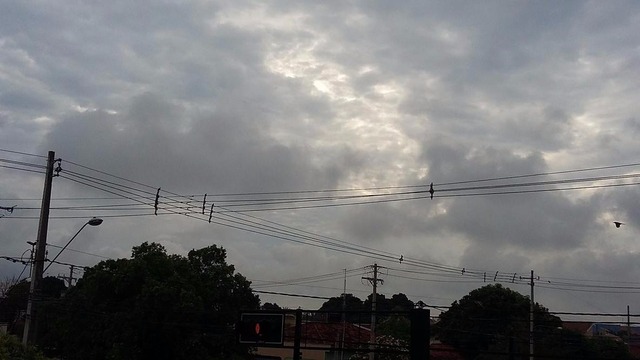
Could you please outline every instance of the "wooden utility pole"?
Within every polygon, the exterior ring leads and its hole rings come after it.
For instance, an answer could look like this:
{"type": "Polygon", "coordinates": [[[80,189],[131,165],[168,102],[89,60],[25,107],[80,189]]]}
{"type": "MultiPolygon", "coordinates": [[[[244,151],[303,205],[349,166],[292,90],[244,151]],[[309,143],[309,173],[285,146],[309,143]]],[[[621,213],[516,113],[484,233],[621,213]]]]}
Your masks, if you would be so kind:
{"type": "Polygon", "coordinates": [[[627,343],[627,347],[630,351],[631,345],[630,347],[631,337],[631,331],[630,312],[630,307],[631,306],[627,305],[627,330],[626,337],[627,343]]]}
{"type": "Polygon", "coordinates": [[[340,360],[344,360],[344,346],[346,331],[346,308],[347,302],[346,304],[347,298],[346,300],[347,293],[346,295],[347,279],[347,270],[345,267],[344,272],[344,282],[343,291],[342,298],[343,296],[342,313],[342,333],[340,345],[340,360]]]}
{"type": "Polygon", "coordinates": [[[534,302],[534,272],[535,271],[531,270],[530,282],[531,296],[530,302],[529,327],[529,356],[530,360],[534,360],[534,302]]]}
{"type": "Polygon", "coordinates": [[[69,265],[70,267],[70,272],[68,277],[63,275],[60,275],[57,277],[67,282],[69,288],[71,287],[73,283],[72,284],[74,273],[75,265],[69,265]]]}
{"type": "MultiPolygon", "coordinates": [[[[379,266],[374,262],[373,269],[373,277],[362,277],[362,279],[367,280],[371,283],[373,288],[372,293],[371,333],[371,343],[370,345],[373,350],[375,348],[376,340],[375,330],[376,322],[376,313],[377,291],[377,285],[379,281],[382,285],[384,280],[378,279],[378,272],[379,266]]],[[[370,360],[374,360],[375,356],[375,352],[371,352],[369,356],[370,360]]]]}
{"type": "Polygon", "coordinates": [[[26,345],[30,342],[34,342],[37,331],[37,301],[41,299],[41,284],[43,276],[45,257],[51,194],[53,175],[53,170],[55,159],[55,152],[49,150],[46,170],[38,232],[35,248],[35,256],[33,270],[31,276],[30,290],[28,300],[26,316],[22,342],[26,345]]]}

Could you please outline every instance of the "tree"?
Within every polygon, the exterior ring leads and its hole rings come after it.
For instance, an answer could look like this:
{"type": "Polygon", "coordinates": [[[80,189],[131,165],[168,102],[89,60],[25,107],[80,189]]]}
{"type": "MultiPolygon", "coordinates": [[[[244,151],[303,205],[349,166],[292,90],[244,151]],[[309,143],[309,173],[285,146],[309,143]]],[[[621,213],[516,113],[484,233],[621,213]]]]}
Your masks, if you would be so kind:
{"type": "Polygon", "coordinates": [[[226,251],[214,245],[202,249],[190,251],[186,257],[178,255],[168,255],[162,245],[146,242],[132,249],[132,259],[106,260],[86,270],[84,276],[61,300],[48,309],[50,329],[49,335],[44,341],[66,359],[226,359],[241,358],[248,354],[248,348],[236,345],[233,327],[240,309],[258,309],[260,299],[251,292],[249,281],[235,271],[234,265],[226,264],[226,251]]]}
{"type": "Polygon", "coordinates": [[[263,310],[274,311],[278,311],[283,309],[276,303],[265,302],[260,308],[263,310]]]}
{"type": "MultiPolygon", "coordinates": [[[[9,286],[5,293],[4,297],[0,299],[0,322],[6,322],[8,325],[8,332],[15,335],[22,336],[24,325],[24,313],[26,312],[30,288],[30,281],[23,280],[9,286]]],[[[42,281],[41,297],[44,302],[59,299],[66,288],[64,281],[54,277],[45,277],[42,281]]],[[[41,328],[37,333],[41,334],[41,328]]]]}
{"type": "Polygon", "coordinates": [[[369,314],[363,314],[362,311],[366,309],[363,308],[363,301],[352,294],[346,294],[345,297],[332,297],[321,305],[318,311],[336,312],[328,315],[328,321],[341,321],[343,308],[348,312],[345,315],[347,322],[356,323],[361,323],[369,318],[369,314]],[[346,307],[342,306],[346,301],[346,307]]]}
{"type": "Polygon", "coordinates": [[[24,346],[19,339],[15,336],[7,334],[0,334],[0,360],[12,360],[16,359],[25,360],[46,360],[47,358],[32,345],[24,346]]]}
{"type": "MultiPolygon", "coordinates": [[[[472,291],[461,299],[453,303],[450,309],[440,315],[439,321],[433,328],[434,333],[444,343],[451,345],[464,354],[468,359],[529,359],[529,323],[530,301],[528,297],[498,284],[485,286],[472,291]]],[[[580,334],[561,329],[562,322],[560,318],[550,314],[547,309],[536,303],[534,307],[534,353],[541,358],[548,357],[570,359],[631,359],[623,343],[603,342],[597,339],[586,339],[580,334]]]]}
{"type": "Polygon", "coordinates": [[[402,293],[398,293],[393,295],[390,300],[390,309],[393,311],[409,311],[414,308],[414,303],[408,299],[406,295],[402,293]]]}
{"type": "MultiPolygon", "coordinates": [[[[485,286],[472,291],[460,300],[453,303],[450,309],[440,315],[440,320],[434,330],[442,342],[450,344],[471,358],[477,357],[483,353],[497,353],[502,353],[506,354],[511,346],[512,351],[522,354],[528,354],[528,338],[530,298],[497,284],[485,286]]],[[[550,316],[547,311],[537,304],[534,309],[537,326],[544,325],[552,328],[560,326],[561,322],[559,318],[550,316]]]]}
{"type": "Polygon", "coordinates": [[[18,279],[15,276],[13,277],[4,276],[6,277],[2,280],[0,280],[0,300],[4,299],[11,287],[17,283],[18,283],[18,279]]]}

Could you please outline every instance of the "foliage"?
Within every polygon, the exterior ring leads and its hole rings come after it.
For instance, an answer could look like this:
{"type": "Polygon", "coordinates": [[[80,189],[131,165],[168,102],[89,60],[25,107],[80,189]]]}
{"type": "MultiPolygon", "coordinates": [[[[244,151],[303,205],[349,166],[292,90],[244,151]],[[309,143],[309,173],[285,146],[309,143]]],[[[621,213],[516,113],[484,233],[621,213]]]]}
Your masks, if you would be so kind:
{"type": "Polygon", "coordinates": [[[587,346],[589,350],[588,355],[583,359],[592,360],[601,359],[620,360],[630,360],[635,358],[629,353],[627,345],[621,341],[605,337],[594,337],[587,340],[587,346]]]}
{"type": "MultiPolygon", "coordinates": [[[[351,294],[346,294],[346,321],[354,323],[368,323],[370,318],[371,304],[372,294],[364,301],[351,294]]],[[[400,293],[393,295],[389,300],[383,294],[377,294],[376,301],[376,307],[377,311],[382,312],[394,311],[401,312],[408,311],[414,308],[414,303],[409,300],[405,294],[400,293]]],[[[332,297],[323,304],[318,311],[330,311],[341,312],[343,309],[343,297],[332,297]]],[[[379,324],[383,322],[389,315],[382,314],[378,316],[379,324]]]]}
{"type": "MultiPolygon", "coordinates": [[[[453,303],[449,310],[441,314],[439,323],[434,327],[434,331],[442,342],[450,344],[471,358],[476,358],[482,353],[505,353],[510,348],[517,353],[527,353],[530,303],[529,298],[498,284],[483,287],[472,291],[460,300],[453,303]]],[[[544,308],[536,304],[534,311],[537,325],[553,328],[560,326],[561,322],[559,318],[551,316],[544,308]]]]}
{"type": "Polygon", "coordinates": [[[38,351],[34,346],[23,346],[19,338],[15,336],[7,334],[0,334],[0,360],[46,360],[43,354],[38,351]]]}
{"type": "Polygon", "coordinates": [[[263,310],[273,311],[282,310],[282,309],[277,303],[273,303],[267,302],[263,304],[260,308],[263,310]]]}
{"type": "Polygon", "coordinates": [[[383,319],[376,325],[376,334],[388,336],[408,343],[410,340],[410,329],[411,323],[408,317],[409,316],[397,314],[393,314],[383,319]]]}
{"type": "MultiPolygon", "coordinates": [[[[22,316],[26,311],[30,287],[29,281],[24,280],[13,284],[6,291],[5,296],[0,301],[0,322],[6,322],[8,325],[8,332],[15,335],[22,336],[24,325],[24,320],[22,316]]],[[[44,301],[48,301],[61,298],[63,292],[66,288],[64,281],[54,277],[45,277],[42,281],[41,295],[44,301]]]]}
{"type": "MultiPolygon", "coordinates": [[[[376,343],[378,346],[379,352],[376,353],[375,360],[409,360],[409,355],[407,354],[409,345],[406,341],[399,340],[391,336],[383,335],[376,337],[376,343]],[[398,351],[406,352],[404,353],[399,353],[398,351]],[[385,352],[386,349],[389,352],[385,352]]],[[[369,360],[369,352],[365,351],[361,351],[349,357],[348,360],[369,360]]]]}
{"type": "Polygon", "coordinates": [[[15,276],[13,277],[4,276],[6,277],[2,280],[0,280],[0,299],[1,299],[5,298],[10,288],[17,283],[18,283],[18,279],[15,276]]]}
{"type": "MultiPolygon", "coordinates": [[[[461,299],[453,303],[450,309],[440,315],[440,320],[433,328],[434,333],[444,343],[452,345],[469,359],[529,359],[529,324],[530,298],[497,284],[485,286],[472,291],[461,299]]],[[[631,359],[623,343],[596,338],[587,338],[582,335],[561,328],[562,322],[559,318],[550,314],[547,309],[536,303],[534,307],[534,353],[541,358],[548,357],[564,359],[631,359]]]]}
{"type": "Polygon", "coordinates": [[[248,354],[248,349],[236,345],[233,328],[239,309],[258,309],[259,299],[251,292],[249,280],[236,273],[233,265],[226,264],[226,251],[214,245],[202,249],[190,251],[187,256],[169,255],[161,245],[147,242],[133,248],[131,259],[106,260],[86,270],[82,279],[66,294],[62,300],[48,309],[50,329],[49,336],[43,340],[49,347],[54,348],[66,359],[227,359],[238,358],[248,354]]]}
{"type": "MultiPolygon", "coordinates": [[[[387,299],[383,294],[377,294],[376,301],[376,309],[379,311],[409,311],[414,308],[414,303],[408,299],[406,295],[402,293],[392,295],[391,299],[387,299]]],[[[372,295],[369,295],[367,299],[364,301],[363,306],[366,309],[371,309],[372,295]]]]}
{"type": "Polygon", "coordinates": [[[352,294],[346,294],[345,297],[332,297],[321,305],[319,311],[336,312],[329,315],[329,321],[340,321],[342,317],[341,311],[343,311],[343,304],[346,299],[346,308],[347,313],[345,314],[347,322],[356,323],[362,323],[363,314],[359,313],[363,311],[364,309],[362,300],[352,294]]]}

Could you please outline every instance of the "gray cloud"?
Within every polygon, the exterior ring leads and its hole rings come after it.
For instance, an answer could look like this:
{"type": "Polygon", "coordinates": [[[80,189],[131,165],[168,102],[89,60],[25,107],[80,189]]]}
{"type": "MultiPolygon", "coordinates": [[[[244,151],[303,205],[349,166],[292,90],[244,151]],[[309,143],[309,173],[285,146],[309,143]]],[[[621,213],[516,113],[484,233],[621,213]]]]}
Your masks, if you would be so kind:
{"type": "MultiPolygon", "coordinates": [[[[564,2],[560,4],[485,2],[279,2],[262,4],[240,1],[195,2],[114,1],[97,4],[6,3],[0,17],[0,148],[42,154],[54,149],[68,171],[79,170],[66,159],[145,184],[184,194],[349,189],[435,183],[438,191],[447,183],[639,162],[637,93],[639,73],[637,3],[564,2]]],[[[601,278],[628,278],[624,268],[638,248],[633,235],[639,227],[635,186],[531,194],[460,197],[440,197],[374,205],[254,214],[290,226],[435,263],[519,272],[534,268],[541,273],[578,278],[589,270],[584,264],[598,263],[601,278]],[[613,217],[629,224],[621,231],[610,233],[613,217]],[[614,236],[617,244],[608,247],[600,240],[614,236]]],[[[177,216],[112,218],[74,244],[78,249],[108,256],[124,256],[140,241],[159,241],[175,253],[214,243],[224,245],[239,270],[256,279],[273,280],[325,273],[370,264],[372,260],[177,216]]],[[[20,200],[21,215],[30,219],[0,219],[0,231],[6,252],[23,252],[24,240],[35,237],[38,201],[20,200]]],[[[0,199],[38,199],[42,190],[42,175],[0,167],[0,199]]],[[[455,300],[479,284],[459,285],[394,278],[388,288],[438,301],[455,300]]],[[[53,187],[57,198],[112,196],[59,177],[53,187]]],[[[76,212],[76,219],[54,219],[51,228],[50,241],[64,241],[93,211],[76,212]]],[[[330,295],[341,293],[341,279],[325,287],[295,287],[296,291],[330,295]]],[[[545,289],[540,302],[569,307],[572,299],[545,289]]],[[[2,152],[2,158],[43,164],[43,159],[2,152]]],[[[65,259],[88,265],[97,258],[70,252],[65,259]]],[[[20,267],[2,263],[1,273],[19,273],[20,267]]],[[[635,171],[631,167],[598,172],[603,175],[635,171]]],[[[353,292],[370,290],[354,280],[353,292]]],[[[265,298],[294,305],[298,299],[265,298]]],[[[607,306],[603,298],[582,306],[607,306]]]]}

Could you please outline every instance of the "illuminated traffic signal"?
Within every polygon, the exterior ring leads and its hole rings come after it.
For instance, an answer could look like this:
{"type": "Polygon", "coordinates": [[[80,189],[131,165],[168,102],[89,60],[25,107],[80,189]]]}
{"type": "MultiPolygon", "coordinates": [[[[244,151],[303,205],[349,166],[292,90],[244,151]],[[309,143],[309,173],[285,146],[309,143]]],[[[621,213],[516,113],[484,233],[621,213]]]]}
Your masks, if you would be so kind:
{"type": "Polygon", "coordinates": [[[238,342],[246,344],[283,344],[284,324],[284,314],[278,313],[241,313],[238,328],[238,342]]]}

